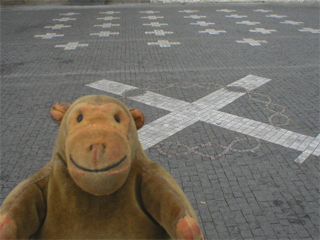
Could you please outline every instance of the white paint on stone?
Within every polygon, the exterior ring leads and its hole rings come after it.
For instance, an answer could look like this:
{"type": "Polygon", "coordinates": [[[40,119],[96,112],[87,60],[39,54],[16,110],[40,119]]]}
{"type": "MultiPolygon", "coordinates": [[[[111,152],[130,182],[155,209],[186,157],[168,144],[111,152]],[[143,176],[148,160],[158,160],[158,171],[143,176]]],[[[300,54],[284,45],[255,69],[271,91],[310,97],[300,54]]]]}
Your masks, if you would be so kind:
{"type": "Polygon", "coordinates": [[[265,40],[256,40],[249,38],[245,38],[242,40],[236,40],[237,43],[247,43],[252,46],[260,46],[262,42],[263,43],[267,43],[267,41],[265,40]]]}
{"type": "Polygon", "coordinates": [[[272,34],[272,32],[277,32],[277,30],[273,29],[256,28],[254,29],[249,30],[250,32],[257,33],[268,34],[272,34]]]}
{"type": "Polygon", "coordinates": [[[55,37],[62,37],[65,35],[63,34],[49,33],[44,34],[46,35],[35,35],[34,37],[38,38],[47,39],[51,39],[55,37]]]}
{"type": "Polygon", "coordinates": [[[64,48],[64,50],[74,50],[79,47],[87,47],[90,45],[88,44],[81,44],[78,42],[69,42],[69,43],[62,45],[56,45],[55,48],[64,48]]]}

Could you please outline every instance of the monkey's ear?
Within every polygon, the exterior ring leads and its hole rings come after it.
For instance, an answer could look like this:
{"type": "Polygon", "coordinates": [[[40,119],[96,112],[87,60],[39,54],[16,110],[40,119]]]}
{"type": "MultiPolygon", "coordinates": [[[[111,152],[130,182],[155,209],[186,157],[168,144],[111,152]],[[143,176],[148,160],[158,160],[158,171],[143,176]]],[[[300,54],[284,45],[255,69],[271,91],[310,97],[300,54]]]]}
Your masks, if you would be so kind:
{"type": "Polygon", "coordinates": [[[59,125],[60,125],[63,118],[67,110],[69,109],[70,105],[69,103],[62,102],[60,103],[56,103],[51,107],[50,112],[51,117],[53,121],[59,125]]]}
{"type": "Polygon", "coordinates": [[[130,109],[129,109],[133,117],[134,121],[136,125],[137,130],[141,128],[144,124],[145,120],[144,114],[138,109],[132,108],[130,109]]]}

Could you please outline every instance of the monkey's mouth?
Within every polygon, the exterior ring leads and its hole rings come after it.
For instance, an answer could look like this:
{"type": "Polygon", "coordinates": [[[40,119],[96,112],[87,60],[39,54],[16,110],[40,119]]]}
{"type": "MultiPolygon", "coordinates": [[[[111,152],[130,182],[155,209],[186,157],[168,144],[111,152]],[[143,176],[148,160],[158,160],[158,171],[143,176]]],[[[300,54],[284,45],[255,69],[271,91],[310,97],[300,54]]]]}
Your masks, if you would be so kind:
{"type": "Polygon", "coordinates": [[[101,172],[105,172],[118,166],[123,162],[126,160],[127,156],[125,156],[120,160],[116,163],[110,166],[104,168],[98,169],[89,169],[81,166],[74,161],[70,153],[70,159],[73,164],[79,169],[87,172],[92,172],[96,173],[101,172]]]}

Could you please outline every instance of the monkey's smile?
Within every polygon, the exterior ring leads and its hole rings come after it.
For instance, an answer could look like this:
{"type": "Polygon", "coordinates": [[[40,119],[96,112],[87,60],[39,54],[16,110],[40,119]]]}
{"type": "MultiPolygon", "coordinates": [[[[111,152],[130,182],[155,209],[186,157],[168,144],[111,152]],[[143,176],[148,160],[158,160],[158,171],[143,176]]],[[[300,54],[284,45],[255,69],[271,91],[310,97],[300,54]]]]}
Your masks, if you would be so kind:
{"type": "Polygon", "coordinates": [[[127,156],[124,156],[121,160],[114,164],[110,166],[100,169],[88,169],[84,167],[81,166],[74,161],[70,153],[70,159],[73,164],[78,168],[84,171],[89,172],[95,172],[95,173],[108,171],[109,170],[118,166],[124,161],[126,160],[127,156]]]}

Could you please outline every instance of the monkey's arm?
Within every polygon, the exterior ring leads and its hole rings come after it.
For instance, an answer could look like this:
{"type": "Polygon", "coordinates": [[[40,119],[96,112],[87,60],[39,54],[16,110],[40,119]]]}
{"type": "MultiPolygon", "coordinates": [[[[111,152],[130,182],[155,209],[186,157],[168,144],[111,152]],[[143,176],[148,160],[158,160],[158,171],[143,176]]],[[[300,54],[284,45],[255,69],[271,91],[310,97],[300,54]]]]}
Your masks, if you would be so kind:
{"type": "Polygon", "coordinates": [[[167,232],[171,238],[178,239],[193,239],[195,240],[204,239],[199,227],[195,213],[191,205],[182,190],[170,174],[157,164],[155,163],[150,163],[148,167],[148,171],[143,174],[141,185],[142,200],[146,209],[151,215],[167,232]]]}

